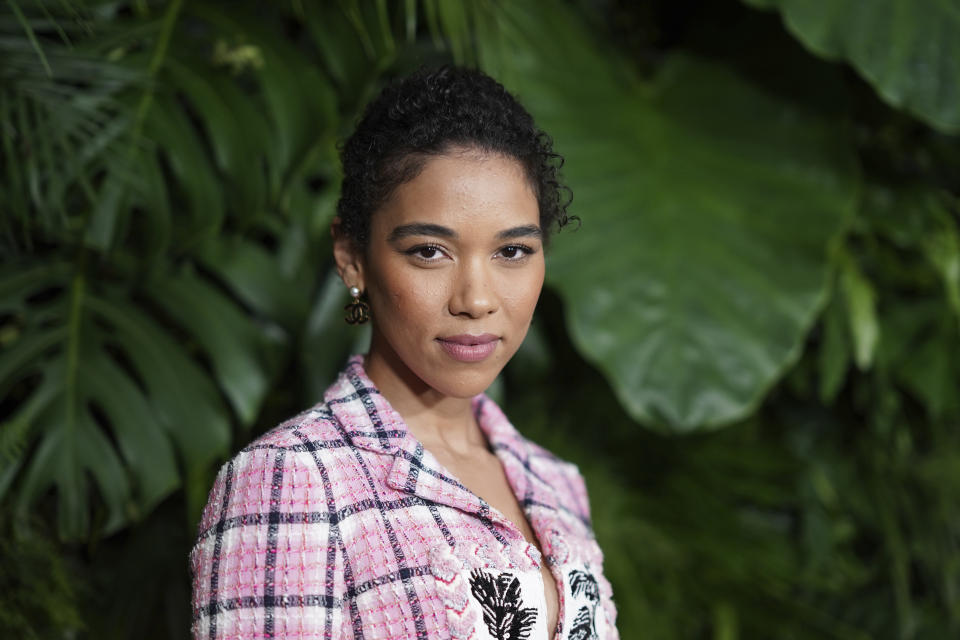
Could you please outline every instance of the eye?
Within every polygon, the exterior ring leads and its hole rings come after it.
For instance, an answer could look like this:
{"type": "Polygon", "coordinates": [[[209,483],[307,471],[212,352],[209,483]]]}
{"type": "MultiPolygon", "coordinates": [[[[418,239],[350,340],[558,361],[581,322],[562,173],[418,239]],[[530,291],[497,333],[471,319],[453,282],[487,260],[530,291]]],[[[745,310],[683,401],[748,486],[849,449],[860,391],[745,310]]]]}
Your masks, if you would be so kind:
{"type": "Polygon", "coordinates": [[[433,245],[418,245],[407,250],[405,253],[414,257],[424,262],[436,262],[443,258],[445,254],[439,246],[433,245]]]}
{"type": "Polygon", "coordinates": [[[520,244],[506,245],[499,250],[497,255],[508,261],[519,261],[536,252],[534,249],[528,246],[520,244]]]}

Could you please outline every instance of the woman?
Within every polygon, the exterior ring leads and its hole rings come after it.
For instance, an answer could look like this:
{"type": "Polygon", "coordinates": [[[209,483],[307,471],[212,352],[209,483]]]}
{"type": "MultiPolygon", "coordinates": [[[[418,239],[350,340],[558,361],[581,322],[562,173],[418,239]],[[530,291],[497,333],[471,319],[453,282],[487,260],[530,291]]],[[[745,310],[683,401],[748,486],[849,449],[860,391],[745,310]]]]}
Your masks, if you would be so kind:
{"type": "Polygon", "coordinates": [[[450,67],[419,72],[388,87],[369,107],[342,152],[345,178],[332,230],[337,268],[354,301],[347,305],[348,322],[372,320],[372,340],[366,356],[354,356],[320,403],[256,440],[222,468],[211,493],[192,555],[195,638],[470,638],[577,639],[617,637],[610,585],[601,573],[602,556],[591,531],[585,485],[577,469],[522,437],[483,393],[520,345],[528,329],[544,279],[543,247],[551,227],[567,222],[557,176],[558,157],[526,111],[496,82],[480,72],[450,67]]]}

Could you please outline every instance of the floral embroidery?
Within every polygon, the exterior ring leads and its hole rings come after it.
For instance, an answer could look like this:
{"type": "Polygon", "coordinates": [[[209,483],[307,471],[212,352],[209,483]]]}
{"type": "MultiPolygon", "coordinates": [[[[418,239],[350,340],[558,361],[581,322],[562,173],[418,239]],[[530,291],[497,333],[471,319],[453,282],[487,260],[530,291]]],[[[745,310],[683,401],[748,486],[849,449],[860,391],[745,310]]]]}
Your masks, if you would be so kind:
{"type": "Polygon", "coordinates": [[[528,637],[536,621],[537,611],[535,607],[524,607],[521,597],[519,580],[510,573],[502,573],[498,576],[476,569],[470,573],[471,592],[481,606],[484,621],[491,636],[497,640],[524,640],[528,637]]]}
{"type": "Polygon", "coordinates": [[[572,570],[569,575],[572,591],[575,596],[582,595],[595,604],[599,599],[599,587],[597,582],[593,575],[585,571],[577,570],[572,570]]]}
{"type": "Polygon", "coordinates": [[[579,609],[571,629],[569,640],[595,640],[597,637],[594,626],[593,613],[586,605],[579,609]]]}
{"type": "Polygon", "coordinates": [[[597,640],[598,636],[596,631],[595,618],[596,609],[600,598],[600,590],[596,579],[592,574],[581,570],[573,570],[568,575],[572,593],[575,597],[581,596],[587,599],[588,604],[580,607],[572,625],[569,636],[570,640],[597,640]]]}

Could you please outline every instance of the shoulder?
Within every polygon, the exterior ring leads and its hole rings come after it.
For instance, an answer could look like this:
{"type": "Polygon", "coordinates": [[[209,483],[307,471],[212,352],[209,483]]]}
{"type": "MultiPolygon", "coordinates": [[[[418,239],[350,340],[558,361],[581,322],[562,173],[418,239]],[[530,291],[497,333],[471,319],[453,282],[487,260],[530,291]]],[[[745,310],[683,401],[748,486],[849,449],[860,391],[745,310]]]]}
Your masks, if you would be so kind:
{"type": "Polygon", "coordinates": [[[339,568],[342,560],[338,544],[336,504],[332,492],[338,478],[331,479],[323,469],[337,467],[328,459],[333,451],[346,455],[335,421],[319,406],[290,418],[247,445],[221,467],[204,507],[190,558],[193,587],[194,638],[212,635],[214,631],[238,638],[259,637],[264,613],[269,616],[274,605],[262,603],[263,585],[283,584],[284,620],[297,622],[307,629],[339,616],[344,585],[339,568]],[[284,577],[293,569],[298,574],[297,582],[284,577]]]}
{"type": "Polygon", "coordinates": [[[553,488],[561,507],[576,516],[586,524],[590,524],[590,512],[589,503],[585,480],[577,464],[562,458],[544,447],[524,437],[529,454],[529,467],[531,471],[553,488]]]}
{"type": "Polygon", "coordinates": [[[343,468],[351,457],[349,441],[345,438],[342,429],[325,404],[321,403],[284,421],[248,444],[222,465],[211,488],[199,527],[201,535],[218,524],[227,512],[250,517],[278,510],[320,509],[329,502],[331,481],[325,470],[343,468]]]}
{"type": "Polygon", "coordinates": [[[543,446],[521,435],[529,453],[529,458],[532,465],[546,473],[555,476],[571,479],[582,479],[578,465],[559,456],[543,446]]]}
{"type": "Polygon", "coordinates": [[[282,422],[259,437],[243,448],[239,455],[262,449],[281,449],[297,452],[308,450],[333,448],[344,441],[343,432],[326,402],[320,403],[282,422]]]}
{"type": "Polygon", "coordinates": [[[325,403],[321,403],[286,420],[268,431],[241,449],[223,468],[222,473],[229,467],[246,469],[248,478],[255,479],[259,476],[251,471],[260,469],[263,476],[287,476],[287,471],[301,470],[305,472],[312,470],[317,471],[326,466],[337,463],[338,458],[349,457],[351,444],[339,423],[325,403]]]}

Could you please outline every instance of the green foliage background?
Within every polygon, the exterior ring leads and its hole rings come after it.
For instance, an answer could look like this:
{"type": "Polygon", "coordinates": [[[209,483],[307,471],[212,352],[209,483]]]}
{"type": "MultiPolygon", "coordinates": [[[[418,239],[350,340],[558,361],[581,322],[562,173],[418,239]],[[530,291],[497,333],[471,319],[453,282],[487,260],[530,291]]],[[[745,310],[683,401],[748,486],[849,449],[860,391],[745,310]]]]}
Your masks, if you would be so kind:
{"type": "Polygon", "coordinates": [[[518,94],[563,153],[581,229],[559,233],[549,256],[548,281],[531,335],[493,389],[520,430],[579,465],[588,479],[596,528],[616,594],[623,638],[938,639],[960,637],[960,54],[960,2],[845,0],[457,1],[215,2],[206,0],[47,2],[10,0],[0,8],[0,544],[0,633],[3,637],[183,638],[191,625],[186,554],[217,465],[259,433],[315,401],[349,353],[362,350],[365,338],[339,319],[346,295],[331,268],[328,228],[338,190],[337,144],[384,81],[424,64],[451,61],[482,66],[518,94]]]}

